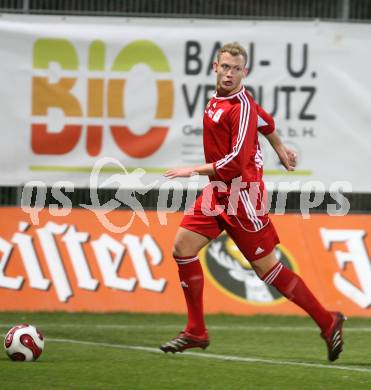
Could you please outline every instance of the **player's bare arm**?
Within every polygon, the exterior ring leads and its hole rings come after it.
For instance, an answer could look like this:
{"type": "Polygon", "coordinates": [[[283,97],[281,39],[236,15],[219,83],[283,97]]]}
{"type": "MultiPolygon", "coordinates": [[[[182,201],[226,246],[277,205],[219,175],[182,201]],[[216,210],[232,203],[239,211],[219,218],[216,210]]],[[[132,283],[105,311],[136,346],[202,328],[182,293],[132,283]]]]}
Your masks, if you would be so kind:
{"type": "Polygon", "coordinates": [[[289,171],[295,170],[296,162],[296,153],[292,150],[286,147],[282,142],[276,130],[271,133],[264,136],[266,137],[277,154],[283,166],[289,171]]]}
{"type": "Polygon", "coordinates": [[[211,163],[207,163],[209,164],[205,164],[198,166],[191,167],[175,168],[170,169],[165,172],[164,176],[170,179],[172,179],[178,177],[190,177],[194,175],[206,175],[210,176],[215,174],[215,170],[213,164],[211,163]]]}

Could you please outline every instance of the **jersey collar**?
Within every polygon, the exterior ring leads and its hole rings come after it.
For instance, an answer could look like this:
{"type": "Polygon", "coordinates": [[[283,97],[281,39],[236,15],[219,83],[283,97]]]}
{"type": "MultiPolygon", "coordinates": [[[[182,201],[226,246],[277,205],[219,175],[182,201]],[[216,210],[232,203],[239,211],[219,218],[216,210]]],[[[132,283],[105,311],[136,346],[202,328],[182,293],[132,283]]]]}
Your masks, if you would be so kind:
{"type": "Polygon", "coordinates": [[[241,89],[239,92],[238,92],[232,95],[226,96],[217,96],[217,92],[214,93],[213,97],[218,100],[223,100],[232,99],[243,94],[245,91],[245,89],[243,85],[241,89]]]}

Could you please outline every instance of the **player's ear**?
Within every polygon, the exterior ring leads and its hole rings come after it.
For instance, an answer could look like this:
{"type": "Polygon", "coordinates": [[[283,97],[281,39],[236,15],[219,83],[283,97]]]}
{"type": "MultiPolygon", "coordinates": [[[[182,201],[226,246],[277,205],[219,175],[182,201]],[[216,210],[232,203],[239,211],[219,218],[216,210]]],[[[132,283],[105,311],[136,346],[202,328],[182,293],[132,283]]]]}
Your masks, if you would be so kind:
{"type": "Polygon", "coordinates": [[[243,73],[243,77],[247,77],[248,73],[249,73],[249,71],[247,67],[245,67],[243,73]]]}
{"type": "Polygon", "coordinates": [[[217,70],[218,63],[219,62],[215,61],[213,63],[213,69],[216,74],[217,70]]]}

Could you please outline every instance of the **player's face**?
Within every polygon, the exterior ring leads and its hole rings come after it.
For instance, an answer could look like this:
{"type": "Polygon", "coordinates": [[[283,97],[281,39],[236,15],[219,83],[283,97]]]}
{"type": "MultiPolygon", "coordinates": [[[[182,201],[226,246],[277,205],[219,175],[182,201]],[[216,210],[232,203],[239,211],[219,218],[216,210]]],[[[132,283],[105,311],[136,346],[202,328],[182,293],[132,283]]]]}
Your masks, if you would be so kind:
{"type": "Polygon", "coordinates": [[[247,76],[247,70],[244,58],[242,55],[238,55],[234,56],[226,52],[221,54],[218,61],[213,63],[213,68],[217,75],[217,88],[218,94],[223,95],[221,96],[231,95],[237,92],[241,89],[242,85],[242,79],[247,76]]]}

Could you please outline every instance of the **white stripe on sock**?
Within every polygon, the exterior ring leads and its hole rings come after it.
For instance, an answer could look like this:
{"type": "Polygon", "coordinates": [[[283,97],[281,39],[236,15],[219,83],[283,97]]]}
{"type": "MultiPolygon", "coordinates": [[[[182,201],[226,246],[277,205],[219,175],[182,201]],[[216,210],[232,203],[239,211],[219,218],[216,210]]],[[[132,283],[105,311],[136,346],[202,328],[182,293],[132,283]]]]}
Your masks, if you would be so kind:
{"type": "Polygon", "coordinates": [[[175,260],[177,264],[186,264],[196,261],[200,260],[199,259],[199,257],[197,256],[189,258],[185,258],[183,259],[174,257],[175,260]]]}
{"type": "Polygon", "coordinates": [[[282,269],[283,268],[283,264],[282,263],[278,263],[278,264],[270,273],[264,280],[265,283],[270,284],[274,281],[282,269]]]}

